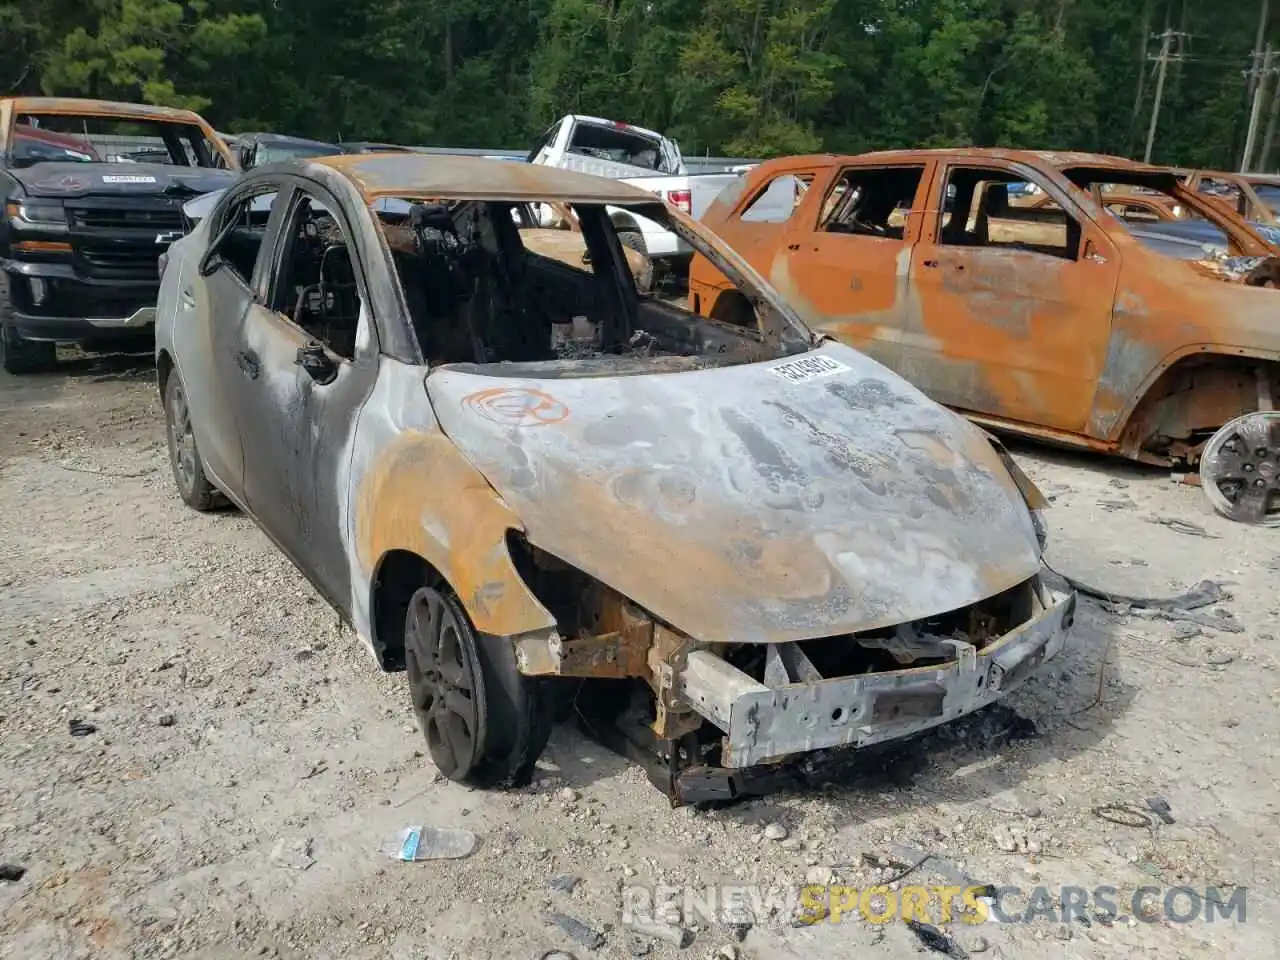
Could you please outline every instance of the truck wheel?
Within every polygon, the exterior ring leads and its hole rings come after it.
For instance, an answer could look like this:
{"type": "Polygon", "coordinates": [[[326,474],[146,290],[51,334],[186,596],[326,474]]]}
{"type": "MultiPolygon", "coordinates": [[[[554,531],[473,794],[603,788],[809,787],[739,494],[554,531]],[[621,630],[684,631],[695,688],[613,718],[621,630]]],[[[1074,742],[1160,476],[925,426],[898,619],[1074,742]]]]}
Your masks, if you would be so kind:
{"type": "Polygon", "coordinates": [[[56,368],[56,345],[51,342],[25,340],[19,336],[11,320],[12,306],[9,294],[9,283],[7,274],[0,270],[0,367],[9,374],[18,375],[51,371],[56,368]]]}
{"type": "Polygon", "coordinates": [[[457,598],[445,591],[426,586],[414,592],[407,610],[405,628],[405,663],[412,703],[434,764],[444,777],[475,787],[522,786],[530,781],[534,765],[549,739],[551,723],[550,707],[540,680],[520,675],[516,665],[514,645],[509,639],[476,633],[457,598]]]}
{"type": "Polygon", "coordinates": [[[180,379],[175,370],[169,376],[164,395],[164,406],[167,442],[172,472],[181,498],[189,507],[201,512],[206,512],[222,507],[223,501],[220,494],[206,476],[194,436],[186,394],[180,379]]]}
{"type": "Polygon", "coordinates": [[[621,244],[647,256],[647,247],[643,235],[640,231],[628,228],[617,229],[617,235],[621,244]]]}

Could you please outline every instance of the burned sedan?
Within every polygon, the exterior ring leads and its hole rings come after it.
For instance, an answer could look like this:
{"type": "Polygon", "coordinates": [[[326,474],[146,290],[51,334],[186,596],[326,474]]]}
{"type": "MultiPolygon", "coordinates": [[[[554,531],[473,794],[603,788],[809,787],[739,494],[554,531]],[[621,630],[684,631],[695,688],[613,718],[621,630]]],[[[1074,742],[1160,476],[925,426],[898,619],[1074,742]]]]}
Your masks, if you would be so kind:
{"type": "Polygon", "coordinates": [[[856,350],[810,332],[770,286],[721,241],[678,211],[625,184],[550,168],[426,156],[367,154],[258,168],[227,192],[167,259],[158,309],[157,362],[174,476],[183,501],[201,511],[228,500],[248,513],[365,641],[384,670],[402,670],[434,764],[448,777],[480,786],[526,782],[548,738],[554,700],[564,691],[607,690],[611,727],[646,752],[675,800],[733,794],[748,769],[824,748],[861,746],[911,735],[994,702],[1062,648],[1076,601],[1041,582],[1044,500],[991,438],[856,350]],[[605,208],[622,207],[665,224],[726,273],[757,309],[754,327],[720,323],[638,291],[605,208]],[[579,226],[589,262],[567,263],[526,248],[512,209],[527,203],[567,204],[579,226]]]}

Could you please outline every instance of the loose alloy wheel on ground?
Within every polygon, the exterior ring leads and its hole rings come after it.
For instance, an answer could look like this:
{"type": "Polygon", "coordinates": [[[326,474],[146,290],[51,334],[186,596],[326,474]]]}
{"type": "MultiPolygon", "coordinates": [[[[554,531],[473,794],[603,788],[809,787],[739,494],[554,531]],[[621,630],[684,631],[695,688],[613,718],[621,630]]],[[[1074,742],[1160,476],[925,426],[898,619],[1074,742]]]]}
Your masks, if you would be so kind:
{"type": "Polygon", "coordinates": [[[1219,430],[1206,445],[1201,459],[1200,474],[1204,491],[1214,508],[1224,516],[1237,521],[1271,526],[1280,525],[1280,411],[1264,411],[1244,415],[1231,421],[1219,430]]]}

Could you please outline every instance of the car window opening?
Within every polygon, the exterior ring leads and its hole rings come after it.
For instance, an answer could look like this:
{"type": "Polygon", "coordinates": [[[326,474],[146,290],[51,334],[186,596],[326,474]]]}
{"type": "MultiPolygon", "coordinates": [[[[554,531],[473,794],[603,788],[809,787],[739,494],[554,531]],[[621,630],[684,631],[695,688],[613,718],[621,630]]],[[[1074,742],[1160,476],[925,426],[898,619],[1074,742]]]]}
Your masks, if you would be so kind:
{"type": "MultiPolygon", "coordinates": [[[[771,305],[727,264],[728,273],[749,300],[762,305],[763,322],[732,324],[701,318],[679,303],[637,291],[637,268],[619,241],[604,205],[555,203],[564,231],[543,229],[526,204],[509,201],[399,201],[389,198],[372,207],[391,252],[422,354],[432,367],[444,364],[483,364],[487,375],[523,375],[535,364],[543,375],[610,375],[721,366],[781,357],[810,347],[813,339],[797,318],[780,314],[786,307],[771,305]]],[[[707,244],[668,218],[660,205],[646,205],[641,213],[679,231],[685,240],[705,250],[707,244]]]]}
{"type": "Polygon", "coordinates": [[[567,152],[594,158],[652,170],[660,173],[676,173],[663,156],[660,141],[631,129],[622,129],[579,120],[574,126],[567,152]]]}
{"type": "Polygon", "coordinates": [[[337,219],[316,200],[304,194],[295,206],[285,229],[286,242],[271,293],[271,308],[287,318],[339,357],[349,360],[354,359],[362,302],[350,243],[337,219]]]}
{"type": "Polygon", "coordinates": [[[820,228],[824,232],[903,240],[907,215],[914,200],[924,172],[924,166],[877,168],[853,168],[843,172],[825,199],[820,220],[820,228]]]}
{"type": "MultiPolygon", "coordinates": [[[[1080,223],[1055,203],[1029,207],[1011,204],[1009,186],[1015,185],[1021,189],[1026,181],[1016,175],[988,168],[954,167],[948,173],[948,203],[940,214],[939,243],[943,245],[998,248],[1046,255],[1069,260],[1078,259],[1082,232],[1080,223]]],[[[1035,184],[1043,192],[1043,185],[1035,184]]]]}
{"type": "Polygon", "coordinates": [[[17,168],[48,162],[79,162],[132,164],[143,163],[185,167],[215,168],[226,165],[223,158],[198,125],[176,121],[69,114],[19,114],[14,121],[9,161],[17,168]]]}

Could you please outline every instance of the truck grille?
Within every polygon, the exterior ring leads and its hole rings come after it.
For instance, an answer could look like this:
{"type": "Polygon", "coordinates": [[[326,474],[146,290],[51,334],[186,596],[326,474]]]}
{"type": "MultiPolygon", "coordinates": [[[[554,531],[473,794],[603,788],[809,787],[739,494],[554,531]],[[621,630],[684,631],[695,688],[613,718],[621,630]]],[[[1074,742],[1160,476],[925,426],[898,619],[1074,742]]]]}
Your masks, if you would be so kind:
{"type": "Polygon", "coordinates": [[[105,280],[156,280],[159,255],[166,250],[171,236],[185,233],[180,199],[160,196],[87,197],[66,205],[70,236],[79,270],[89,278],[105,280]]]}
{"type": "Polygon", "coordinates": [[[122,210],[107,208],[69,208],[73,226],[80,228],[103,229],[125,229],[142,228],[160,230],[180,230],[184,227],[181,209],[176,207],[167,209],[146,209],[122,210]]]}

